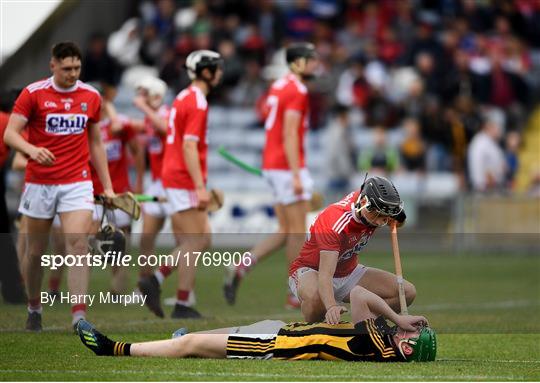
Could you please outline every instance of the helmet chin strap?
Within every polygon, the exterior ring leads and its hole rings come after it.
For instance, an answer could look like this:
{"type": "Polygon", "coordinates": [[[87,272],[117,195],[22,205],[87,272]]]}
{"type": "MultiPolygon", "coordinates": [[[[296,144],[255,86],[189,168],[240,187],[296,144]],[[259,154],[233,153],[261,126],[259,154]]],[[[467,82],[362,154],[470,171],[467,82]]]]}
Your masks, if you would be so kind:
{"type": "Polygon", "coordinates": [[[365,224],[367,224],[374,227],[382,227],[387,225],[387,223],[385,223],[381,225],[379,225],[371,221],[361,214],[362,210],[367,209],[370,205],[369,199],[365,196],[360,195],[355,203],[351,203],[351,206],[358,218],[359,219],[365,224]],[[362,200],[366,201],[365,202],[362,207],[362,200]],[[358,208],[357,205],[361,205],[358,208]]]}

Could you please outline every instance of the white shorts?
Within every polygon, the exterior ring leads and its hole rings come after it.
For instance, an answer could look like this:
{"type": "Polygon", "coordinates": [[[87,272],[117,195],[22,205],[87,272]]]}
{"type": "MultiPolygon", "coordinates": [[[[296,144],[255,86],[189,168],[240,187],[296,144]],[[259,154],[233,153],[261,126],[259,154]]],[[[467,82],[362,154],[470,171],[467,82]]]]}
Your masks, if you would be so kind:
{"type": "MultiPolygon", "coordinates": [[[[333,282],[334,297],[337,303],[341,303],[345,301],[345,299],[349,297],[351,291],[358,283],[364,275],[368,268],[366,266],[358,264],[350,274],[344,277],[337,278],[333,278],[332,284],[333,282]]],[[[298,300],[302,301],[298,295],[298,283],[301,276],[306,273],[311,272],[316,272],[318,271],[307,267],[298,268],[293,275],[289,277],[289,286],[291,293],[295,295],[298,300]]]]}
{"type": "Polygon", "coordinates": [[[42,184],[26,183],[22,195],[18,212],[32,218],[47,219],[51,219],[58,213],[82,210],[94,210],[94,205],[93,186],[91,181],[82,181],[73,183],[56,185],[42,184]]]}
{"type": "MultiPolygon", "coordinates": [[[[104,221],[108,223],[112,224],[119,228],[130,227],[132,221],[130,215],[123,211],[118,209],[107,209],[106,215],[104,221]]],[[[96,204],[93,213],[93,221],[97,221],[101,222],[103,214],[103,206],[96,204]]]]}
{"type": "Polygon", "coordinates": [[[168,201],[167,206],[169,216],[175,213],[198,207],[198,199],[195,190],[183,189],[169,188],[165,188],[165,193],[168,201]]]}
{"type": "MultiPolygon", "coordinates": [[[[168,203],[150,202],[146,202],[142,204],[144,213],[152,216],[158,218],[166,218],[169,210],[168,203]]],[[[153,181],[145,192],[144,194],[159,197],[166,197],[165,189],[163,187],[161,180],[158,179],[153,181]]]]}
{"type": "Polygon", "coordinates": [[[260,338],[265,338],[269,336],[275,336],[279,331],[286,323],[282,321],[278,320],[264,320],[248,325],[244,326],[232,327],[229,334],[237,336],[240,335],[248,335],[252,336],[254,335],[260,338]]]}
{"type": "Polygon", "coordinates": [[[309,172],[306,168],[300,169],[300,177],[303,189],[303,193],[300,197],[294,194],[293,183],[293,173],[289,170],[263,170],[263,176],[269,184],[272,190],[275,203],[278,204],[288,205],[300,201],[308,201],[311,199],[313,190],[313,181],[309,172]]]}
{"type": "Polygon", "coordinates": [[[57,215],[59,214],[55,215],[53,220],[52,225],[55,228],[60,228],[61,226],[61,221],[59,215],[57,215]]]}

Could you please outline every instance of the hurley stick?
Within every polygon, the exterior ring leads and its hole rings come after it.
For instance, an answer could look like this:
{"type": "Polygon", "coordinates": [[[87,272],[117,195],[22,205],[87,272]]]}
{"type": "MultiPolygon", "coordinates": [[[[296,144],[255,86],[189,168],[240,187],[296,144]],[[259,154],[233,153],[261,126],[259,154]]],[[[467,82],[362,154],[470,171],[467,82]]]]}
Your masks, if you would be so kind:
{"type": "Polygon", "coordinates": [[[404,287],[403,282],[404,284],[400,255],[397,234],[397,225],[395,221],[391,224],[391,233],[392,247],[395,265],[395,269],[396,273],[398,288],[399,299],[401,312],[402,315],[408,315],[408,311],[405,296],[404,287]]]}

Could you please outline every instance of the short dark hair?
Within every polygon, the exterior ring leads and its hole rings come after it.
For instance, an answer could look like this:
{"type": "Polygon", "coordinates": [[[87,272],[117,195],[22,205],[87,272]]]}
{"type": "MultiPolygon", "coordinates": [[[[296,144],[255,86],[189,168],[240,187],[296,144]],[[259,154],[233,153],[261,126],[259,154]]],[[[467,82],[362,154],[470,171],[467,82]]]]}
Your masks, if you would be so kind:
{"type": "Polygon", "coordinates": [[[68,57],[76,57],[80,60],[82,60],[82,54],[80,49],[76,43],[69,41],[62,42],[55,44],[52,48],[52,57],[58,60],[62,60],[68,57]]]}

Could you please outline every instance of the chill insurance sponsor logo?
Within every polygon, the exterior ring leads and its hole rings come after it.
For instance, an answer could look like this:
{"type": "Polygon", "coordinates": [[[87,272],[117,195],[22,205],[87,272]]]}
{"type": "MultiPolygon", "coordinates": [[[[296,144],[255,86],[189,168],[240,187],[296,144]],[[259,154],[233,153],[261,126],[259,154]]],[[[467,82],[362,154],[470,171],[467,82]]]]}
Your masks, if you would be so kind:
{"type": "Polygon", "coordinates": [[[83,114],[48,114],[46,118],[46,132],[49,133],[59,135],[82,134],[89,118],[83,114]]]}

